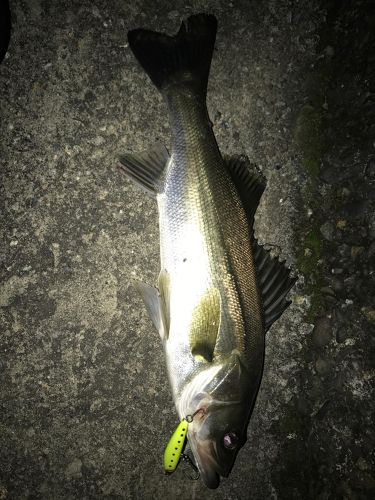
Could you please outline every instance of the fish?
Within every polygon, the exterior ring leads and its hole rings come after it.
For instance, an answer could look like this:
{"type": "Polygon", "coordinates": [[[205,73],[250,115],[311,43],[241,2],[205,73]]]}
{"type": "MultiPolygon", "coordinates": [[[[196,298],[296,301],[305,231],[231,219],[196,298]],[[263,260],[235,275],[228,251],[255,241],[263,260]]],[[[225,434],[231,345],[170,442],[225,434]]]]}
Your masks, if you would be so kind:
{"type": "Polygon", "coordinates": [[[180,419],[193,415],[187,431],[187,439],[203,482],[209,488],[217,488],[222,477],[227,477],[232,469],[238,452],[247,440],[247,428],[262,378],[265,346],[265,333],[291,302],[285,298],[295,281],[287,267],[258,243],[254,235],[254,216],[266,184],[265,178],[256,166],[244,155],[230,157],[220,154],[206,106],[207,85],[217,30],[217,21],[214,15],[203,13],[188,17],[174,36],[145,29],[135,29],[128,32],[128,43],[135,57],[163,97],[169,113],[171,136],[170,152],[160,143],[143,152],[124,154],[120,159],[120,166],[128,177],[156,199],[158,207],[160,236],[160,272],[155,286],[136,280],[135,285],[142,297],[151,319],[162,340],[172,395],[180,419]]]}

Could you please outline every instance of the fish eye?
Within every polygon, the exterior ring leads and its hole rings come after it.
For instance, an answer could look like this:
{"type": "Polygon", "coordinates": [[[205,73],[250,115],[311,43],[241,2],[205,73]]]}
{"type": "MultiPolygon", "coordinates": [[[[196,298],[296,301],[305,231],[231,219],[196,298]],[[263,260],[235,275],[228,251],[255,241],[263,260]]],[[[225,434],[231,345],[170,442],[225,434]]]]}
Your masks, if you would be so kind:
{"type": "Polygon", "coordinates": [[[230,449],[230,450],[234,449],[237,445],[239,441],[239,440],[238,436],[234,433],[232,432],[228,432],[230,433],[226,433],[223,438],[223,444],[226,449],[230,449]]]}

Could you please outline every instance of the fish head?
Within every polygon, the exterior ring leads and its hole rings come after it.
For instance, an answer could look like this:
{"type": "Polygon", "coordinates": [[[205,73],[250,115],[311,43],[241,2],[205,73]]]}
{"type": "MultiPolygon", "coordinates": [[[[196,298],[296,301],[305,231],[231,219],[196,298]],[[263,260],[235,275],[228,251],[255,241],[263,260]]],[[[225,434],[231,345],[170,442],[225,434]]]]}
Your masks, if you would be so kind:
{"type": "Polygon", "coordinates": [[[208,488],[216,488],[220,482],[220,476],[227,477],[232,469],[237,453],[246,441],[246,428],[247,418],[237,403],[222,405],[217,402],[210,404],[196,414],[194,418],[193,425],[189,425],[188,436],[188,441],[193,454],[202,479],[208,488]]]}
{"type": "Polygon", "coordinates": [[[217,371],[212,380],[207,380],[206,386],[201,388],[192,398],[189,406],[192,410],[193,419],[188,428],[188,441],[196,462],[202,479],[206,486],[210,488],[217,488],[220,482],[220,476],[227,477],[232,469],[238,452],[247,440],[247,426],[258,388],[260,377],[255,382],[253,390],[249,385],[249,373],[244,368],[237,356],[233,356],[230,362],[224,363],[217,371]]]}

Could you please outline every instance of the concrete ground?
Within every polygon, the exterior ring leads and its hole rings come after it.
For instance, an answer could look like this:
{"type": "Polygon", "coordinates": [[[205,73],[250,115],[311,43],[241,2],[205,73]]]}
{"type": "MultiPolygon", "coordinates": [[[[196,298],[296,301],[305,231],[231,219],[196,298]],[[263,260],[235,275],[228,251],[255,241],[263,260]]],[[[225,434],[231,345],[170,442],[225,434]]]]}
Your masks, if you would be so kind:
{"type": "Polygon", "coordinates": [[[360,0],[182,1],[28,0],[11,0],[12,34],[8,52],[0,68],[1,143],[0,336],[0,499],[292,499],[369,499],[375,496],[374,459],[374,329],[375,317],[373,264],[375,252],[375,136],[374,5],[360,0]],[[245,444],[230,475],[215,492],[187,478],[182,465],[171,478],[163,475],[161,461],[163,450],[178,421],[168,386],[161,343],[130,280],[135,276],[153,283],[159,271],[157,205],[117,172],[117,157],[125,151],[141,151],[160,139],[169,145],[168,117],[162,100],[131,54],[125,35],[130,28],[145,27],[175,33],[183,16],[203,11],[214,13],[220,22],[209,85],[208,106],[221,152],[228,154],[245,153],[260,166],[269,183],[256,219],[256,233],[261,242],[272,245],[301,276],[291,295],[293,304],[267,335],[265,373],[245,444]]]}

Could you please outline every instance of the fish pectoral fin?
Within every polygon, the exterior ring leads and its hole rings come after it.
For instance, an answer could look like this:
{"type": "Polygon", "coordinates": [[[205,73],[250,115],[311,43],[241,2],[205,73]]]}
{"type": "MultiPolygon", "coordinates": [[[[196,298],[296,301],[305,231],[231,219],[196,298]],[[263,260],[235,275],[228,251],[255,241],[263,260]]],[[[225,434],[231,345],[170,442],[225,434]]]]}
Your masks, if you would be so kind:
{"type": "Polygon", "coordinates": [[[261,198],[266,186],[266,181],[262,173],[258,169],[254,163],[253,165],[245,155],[225,158],[225,165],[230,175],[239,195],[248,218],[250,225],[252,225],[254,216],[261,198]]]}
{"type": "Polygon", "coordinates": [[[134,280],[134,286],[140,294],[144,302],[149,315],[155,327],[159,333],[163,341],[166,335],[163,321],[161,315],[161,302],[159,292],[157,288],[138,280],[134,280]]]}
{"type": "Polygon", "coordinates": [[[193,311],[189,334],[189,342],[192,355],[198,360],[203,360],[209,362],[213,360],[215,348],[220,327],[221,303],[219,290],[214,287],[210,287],[204,294],[198,304],[193,311]]]}
{"type": "Polygon", "coordinates": [[[165,168],[169,160],[169,155],[167,150],[163,144],[157,144],[151,149],[142,153],[132,154],[127,154],[120,157],[120,168],[130,179],[139,185],[150,194],[154,196],[162,190],[162,181],[165,168]]]}
{"type": "Polygon", "coordinates": [[[263,307],[265,330],[267,331],[271,326],[281,315],[291,302],[285,299],[287,294],[298,278],[290,276],[290,269],[285,266],[283,261],[281,263],[277,257],[272,257],[269,251],[259,244],[256,239],[252,236],[252,242],[254,259],[257,276],[257,280],[260,292],[263,307]]]}

